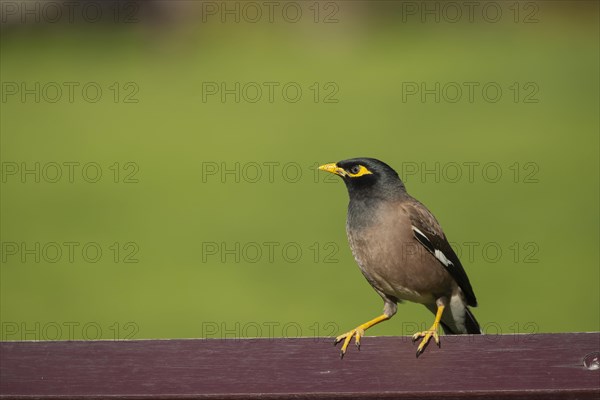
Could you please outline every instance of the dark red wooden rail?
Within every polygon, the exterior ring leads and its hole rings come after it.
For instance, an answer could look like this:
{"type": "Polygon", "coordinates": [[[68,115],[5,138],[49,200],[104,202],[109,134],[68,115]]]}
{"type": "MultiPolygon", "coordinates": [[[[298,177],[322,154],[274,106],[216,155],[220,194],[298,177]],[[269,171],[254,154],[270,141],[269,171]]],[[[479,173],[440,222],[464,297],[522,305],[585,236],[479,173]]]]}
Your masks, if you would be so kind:
{"type": "Polygon", "coordinates": [[[0,342],[0,395],[4,398],[77,398],[104,399],[109,398],[146,399],[241,398],[385,398],[464,399],[524,398],[545,400],[558,399],[600,399],[600,369],[594,369],[594,358],[600,357],[600,333],[442,337],[442,348],[437,348],[433,343],[419,359],[415,358],[416,346],[406,337],[365,337],[360,352],[352,345],[343,361],[328,338],[271,339],[91,341],[56,342],[0,342]]]}

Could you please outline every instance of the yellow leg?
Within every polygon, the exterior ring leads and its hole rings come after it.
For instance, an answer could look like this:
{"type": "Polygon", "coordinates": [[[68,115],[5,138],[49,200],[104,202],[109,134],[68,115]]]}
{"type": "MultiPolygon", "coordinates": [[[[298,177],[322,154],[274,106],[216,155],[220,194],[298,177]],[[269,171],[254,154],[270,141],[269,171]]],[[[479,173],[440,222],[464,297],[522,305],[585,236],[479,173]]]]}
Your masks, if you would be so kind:
{"type": "Polygon", "coordinates": [[[439,348],[440,342],[438,332],[439,325],[445,306],[441,305],[438,307],[433,325],[431,326],[429,330],[415,333],[412,338],[413,342],[417,340],[418,338],[423,337],[423,338],[417,349],[416,356],[418,357],[424,350],[427,344],[432,336],[439,348]]]}
{"type": "Polygon", "coordinates": [[[383,314],[367,322],[362,324],[356,328],[337,337],[335,340],[334,344],[336,344],[343,340],[344,340],[341,350],[340,356],[343,357],[350,342],[353,336],[355,337],[355,343],[358,349],[360,349],[360,340],[363,335],[367,329],[377,324],[390,318],[389,316],[383,314]]]}

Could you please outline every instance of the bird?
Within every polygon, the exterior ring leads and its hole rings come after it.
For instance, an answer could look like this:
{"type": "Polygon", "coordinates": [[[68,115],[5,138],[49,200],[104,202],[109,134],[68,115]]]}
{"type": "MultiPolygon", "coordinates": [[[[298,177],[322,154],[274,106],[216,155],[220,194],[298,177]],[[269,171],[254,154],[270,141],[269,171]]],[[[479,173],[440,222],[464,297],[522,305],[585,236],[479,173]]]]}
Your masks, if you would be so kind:
{"type": "Polygon", "coordinates": [[[481,334],[481,328],[469,307],[477,307],[477,300],[470,282],[460,261],[450,245],[439,223],[427,207],[407,193],[406,187],[396,171],[386,163],[374,158],[354,158],[319,166],[318,169],[340,176],[346,186],[349,197],[346,225],[347,238],[353,255],[362,273],[371,286],[384,300],[383,314],[335,338],[334,345],[343,342],[339,355],[342,359],[353,337],[358,350],[366,330],[373,326],[389,319],[396,314],[399,302],[408,301],[422,304],[435,315],[434,322],[428,330],[415,333],[412,337],[413,343],[422,338],[416,350],[417,359],[422,353],[432,337],[440,348],[439,330],[440,324],[445,334],[481,334]]]}

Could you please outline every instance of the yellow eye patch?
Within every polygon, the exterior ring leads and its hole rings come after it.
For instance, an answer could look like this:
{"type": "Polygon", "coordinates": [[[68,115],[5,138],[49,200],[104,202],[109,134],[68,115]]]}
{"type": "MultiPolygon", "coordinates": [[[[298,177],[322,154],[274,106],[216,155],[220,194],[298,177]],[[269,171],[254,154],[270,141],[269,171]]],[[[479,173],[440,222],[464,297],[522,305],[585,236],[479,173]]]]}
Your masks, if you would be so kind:
{"type": "Polygon", "coordinates": [[[347,170],[346,172],[347,176],[354,178],[369,174],[372,174],[372,172],[362,165],[356,165],[347,170]]]}

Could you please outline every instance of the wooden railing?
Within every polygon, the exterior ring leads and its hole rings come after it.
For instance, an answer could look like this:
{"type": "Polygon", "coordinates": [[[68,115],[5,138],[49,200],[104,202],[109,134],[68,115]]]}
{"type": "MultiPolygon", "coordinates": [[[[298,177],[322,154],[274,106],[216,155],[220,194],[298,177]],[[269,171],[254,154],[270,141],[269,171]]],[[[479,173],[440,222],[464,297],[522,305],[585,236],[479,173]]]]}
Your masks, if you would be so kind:
{"type": "Polygon", "coordinates": [[[441,349],[432,343],[419,358],[415,357],[416,346],[406,337],[364,337],[361,350],[351,347],[343,360],[339,356],[339,348],[333,348],[331,338],[167,340],[41,342],[0,342],[0,394],[3,398],[178,399],[209,398],[296,398],[367,398],[482,399],[508,398],[517,399],[600,399],[600,393],[600,333],[570,333],[566,334],[443,336],[441,349]]]}

